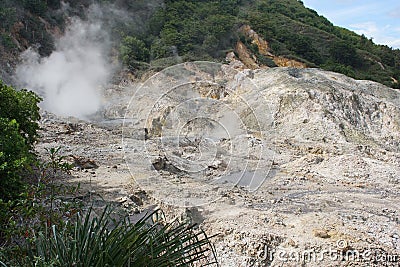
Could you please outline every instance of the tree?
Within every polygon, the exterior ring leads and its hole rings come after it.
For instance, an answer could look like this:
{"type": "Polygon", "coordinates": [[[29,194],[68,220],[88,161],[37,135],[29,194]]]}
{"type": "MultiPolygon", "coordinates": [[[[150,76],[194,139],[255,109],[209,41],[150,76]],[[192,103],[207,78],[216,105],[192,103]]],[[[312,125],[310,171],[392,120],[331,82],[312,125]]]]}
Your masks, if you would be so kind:
{"type": "Polygon", "coordinates": [[[343,41],[336,41],[332,46],[330,50],[330,53],[333,60],[341,64],[355,67],[359,65],[360,63],[360,59],[354,46],[353,47],[350,43],[343,41]]]}
{"type": "Polygon", "coordinates": [[[19,126],[15,119],[11,120],[0,118],[0,200],[9,200],[13,198],[15,194],[19,192],[21,187],[20,170],[24,168],[28,162],[30,157],[28,146],[26,144],[24,139],[20,134],[19,126]]]}
{"type": "Polygon", "coordinates": [[[34,14],[41,16],[42,16],[46,13],[47,9],[47,2],[44,0],[23,0],[23,3],[24,7],[34,14]]]}
{"type": "Polygon", "coordinates": [[[61,8],[61,1],[59,0],[47,0],[47,4],[49,8],[53,9],[57,9],[61,8]]]}
{"type": "Polygon", "coordinates": [[[18,123],[19,129],[21,135],[24,139],[29,148],[29,149],[33,149],[33,145],[37,138],[37,131],[39,127],[38,121],[40,118],[38,103],[42,100],[36,94],[30,91],[25,90],[17,91],[12,87],[5,85],[0,79],[0,118],[4,118],[10,121],[14,120],[18,123]]]}
{"type": "Polygon", "coordinates": [[[164,42],[161,39],[157,38],[153,41],[153,42],[151,46],[150,53],[150,59],[153,60],[168,57],[172,55],[170,47],[166,46],[164,42]]]}
{"type": "Polygon", "coordinates": [[[133,36],[128,36],[124,38],[123,39],[120,48],[120,55],[123,63],[129,67],[134,69],[138,62],[148,62],[150,54],[150,52],[145,43],[141,40],[133,36]]]}
{"type": "Polygon", "coordinates": [[[36,140],[39,127],[38,122],[40,118],[38,105],[40,98],[32,92],[24,90],[18,91],[0,81],[0,199],[5,200],[9,200],[16,196],[21,189],[22,180],[21,177],[23,171],[27,165],[33,161],[34,157],[32,153],[33,145],[36,140]]]}
{"type": "Polygon", "coordinates": [[[0,6],[0,24],[1,28],[5,29],[5,30],[9,31],[16,21],[16,9],[14,8],[12,8],[0,6]]]}

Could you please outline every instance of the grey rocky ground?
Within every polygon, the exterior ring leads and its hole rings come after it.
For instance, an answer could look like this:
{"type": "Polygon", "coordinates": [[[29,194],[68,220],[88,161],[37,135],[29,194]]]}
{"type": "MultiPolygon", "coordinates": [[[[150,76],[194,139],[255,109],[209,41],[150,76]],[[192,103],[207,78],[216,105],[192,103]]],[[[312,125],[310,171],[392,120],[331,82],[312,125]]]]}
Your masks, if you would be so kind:
{"type": "Polygon", "coordinates": [[[105,109],[88,122],[71,118],[67,119],[44,113],[41,124],[43,128],[38,150],[42,154],[45,147],[62,146],[64,154],[78,156],[94,160],[99,167],[95,169],[74,169],[71,177],[64,182],[73,183],[80,182],[85,190],[101,194],[105,199],[118,202],[138,212],[156,204],[172,217],[185,214],[210,234],[218,234],[215,244],[221,266],[375,266],[398,266],[400,259],[400,229],[399,224],[400,182],[400,93],[377,83],[366,81],[356,81],[340,74],[313,69],[278,68],[239,73],[225,67],[219,68],[212,64],[210,69],[189,64],[180,67],[178,72],[163,73],[139,84],[124,82],[105,91],[105,109]],[[128,104],[135,92],[135,98],[128,104]]]}

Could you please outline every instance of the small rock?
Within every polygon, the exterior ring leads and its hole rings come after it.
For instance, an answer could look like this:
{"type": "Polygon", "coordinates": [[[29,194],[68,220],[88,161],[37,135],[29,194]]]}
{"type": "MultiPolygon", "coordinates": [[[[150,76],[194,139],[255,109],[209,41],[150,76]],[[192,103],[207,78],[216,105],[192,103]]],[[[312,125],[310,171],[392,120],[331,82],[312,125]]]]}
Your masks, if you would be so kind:
{"type": "Polygon", "coordinates": [[[118,201],[120,204],[124,203],[129,199],[126,197],[121,197],[118,201]]]}
{"type": "Polygon", "coordinates": [[[133,194],[128,197],[132,200],[131,201],[135,203],[136,205],[141,206],[143,205],[143,202],[141,198],[133,194]]]}
{"type": "Polygon", "coordinates": [[[85,158],[83,157],[76,156],[74,155],[69,155],[73,158],[74,162],[74,165],[80,169],[94,169],[99,167],[94,160],[85,158]]]}
{"type": "Polygon", "coordinates": [[[327,231],[323,229],[315,229],[314,228],[313,233],[315,237],[324,238],[329,238],[331,237],[327,231]]]}
{"type": "Polygon", "coordinates": [[[287,243],[288,245],[292,247],[297,248],[298,246],[294,240],[290,238],[287,243]]]}

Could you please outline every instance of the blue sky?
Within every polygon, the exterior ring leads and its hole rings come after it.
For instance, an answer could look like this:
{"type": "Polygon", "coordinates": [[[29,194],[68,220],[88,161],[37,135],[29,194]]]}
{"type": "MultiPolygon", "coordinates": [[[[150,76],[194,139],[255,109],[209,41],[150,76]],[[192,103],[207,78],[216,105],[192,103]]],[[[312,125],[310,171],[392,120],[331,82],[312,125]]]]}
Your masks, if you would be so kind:
{"type": "Polygon", "coordinates": [[[369,38],[373,38],[374,42],[380,44],[384,44],[394,48],[400,48],[400,0],[382,0],[378,1],[366,0],[302,0],[305,6],[315,10],[321,15],[325,17],[335,25],[349,29],[359,34],[363,34],[369,38]]]}

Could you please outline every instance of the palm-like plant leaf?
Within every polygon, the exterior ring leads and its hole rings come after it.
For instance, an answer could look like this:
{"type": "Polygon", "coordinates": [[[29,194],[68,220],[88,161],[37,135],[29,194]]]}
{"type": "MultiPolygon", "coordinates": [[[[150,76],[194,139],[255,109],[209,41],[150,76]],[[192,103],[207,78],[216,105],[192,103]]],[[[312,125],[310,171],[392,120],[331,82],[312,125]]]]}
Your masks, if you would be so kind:
{"type": "Polygon", "coordinates": [[[33,244],[26,248],[27,256],[24,260],[24,266],[96,266],[100,267],[107,266],[154,266],[161,267],[178,266],[213,265],[218,266],[214,249],[209,237],[202,231],[187,223],[175,221],[170,223],[164,223],[152,220],[153,215],[158,215],[160,211],[155,211],[145,216],[136,223],[130,223],[128,217],[118,220],[112,220],[111,211],[108,206],[100,216],[96,216],[91,208],[83,218],[78,214],[74,224],[60,231],[55,226],[35,235],[33,244]]]}

